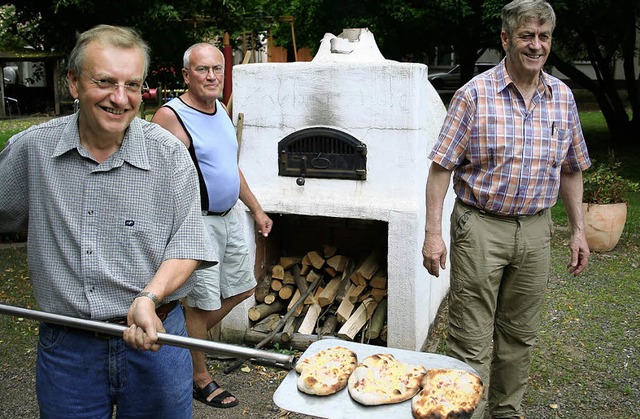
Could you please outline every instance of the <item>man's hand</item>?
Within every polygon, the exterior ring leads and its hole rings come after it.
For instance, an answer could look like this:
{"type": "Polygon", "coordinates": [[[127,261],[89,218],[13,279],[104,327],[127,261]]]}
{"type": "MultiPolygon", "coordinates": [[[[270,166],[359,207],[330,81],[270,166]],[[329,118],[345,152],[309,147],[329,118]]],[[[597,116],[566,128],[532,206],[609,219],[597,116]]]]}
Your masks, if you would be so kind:
{"type": "Polygon", "coordinates": [[[570,248],[570,261],[568,265],[569,272],[576,276],[580,274],[587,266],[590,252],[585,236],[583,232],[581,232],[572,234],[569,246],[570,248]]]}
{"type": "Polygon", "coordinates": [[[254,219],[258,226],[258,231],[263,237],[267,237],[271,230],[273,225],[273,221],[269,217],[264,211],[261,210],[254,214],[254,219]]]}
{"type": "Polygon", "coordinates": [[[144,297],[135,298],[129,309],[127,317],[127,322],[130,326],[123,332],[123,337],[126,343],[135,348],[145,350],[158,351],[162,346],[156,343],[158,338],[157,333],[159,332],[164,333],[165,331],[161,321],[155,313],[155,304],[151,299],[144,297]]]}
{"type": "Polygon", "coordinates": [[[423,258],[423,264],[430,274],[436,277],[439,277],[440,269],[446,269],[446,263],[447,251],[446,246],[440,234],[426,233],[425,235],[425,239],[422,250],[423,258]]]}

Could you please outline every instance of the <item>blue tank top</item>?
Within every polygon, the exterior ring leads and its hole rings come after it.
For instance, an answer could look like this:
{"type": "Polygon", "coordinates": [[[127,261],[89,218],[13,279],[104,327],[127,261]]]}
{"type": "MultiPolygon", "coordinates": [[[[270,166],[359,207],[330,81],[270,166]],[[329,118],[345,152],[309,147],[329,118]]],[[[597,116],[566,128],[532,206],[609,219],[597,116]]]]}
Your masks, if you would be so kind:
{"type": "Polygon", "coordinates": [[[189,152],[195,164],[199,177],[202,209],[215,212],[223,212],[234,206],[239,198],[240,180],[237,160],[238,146],[236,138],[235,129],[231,120],[219,101],[216,100],[216,111],[212,114],[202,112],[189,106],[180,98],[176,98],[163,105],[172,109],[190,139],[189,152]]]}

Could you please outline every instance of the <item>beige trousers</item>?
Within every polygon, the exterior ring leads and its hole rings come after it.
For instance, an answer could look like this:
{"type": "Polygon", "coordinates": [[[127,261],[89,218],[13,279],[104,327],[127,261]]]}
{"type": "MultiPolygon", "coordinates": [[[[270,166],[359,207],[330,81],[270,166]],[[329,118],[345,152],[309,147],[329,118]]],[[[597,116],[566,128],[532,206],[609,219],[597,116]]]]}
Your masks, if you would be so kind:
{"type": "Polygon", "coordinates": [[[448,347],[449,355],[464,361],[476,370],[485,384],[485,397],[472,418],[489,417],[499,418],[524,415],[521,404],[528,380],[533,346],[536,340],[550,267],[550,242],[553,230],[550,211],[545,210],[533,216],[509,217],[489,214],[464,204],[457,200],[451,219],[451,288],[449,298],[449,330],[448,347]]]}

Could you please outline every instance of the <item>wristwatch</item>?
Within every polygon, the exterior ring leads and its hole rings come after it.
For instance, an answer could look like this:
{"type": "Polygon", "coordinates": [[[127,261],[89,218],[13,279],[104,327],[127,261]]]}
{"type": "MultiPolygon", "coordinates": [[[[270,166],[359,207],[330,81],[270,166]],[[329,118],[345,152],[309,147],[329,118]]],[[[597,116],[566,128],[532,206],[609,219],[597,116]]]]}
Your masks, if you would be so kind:
{"type": "Polygon", "coordinates": [[[146,291],[140,291],[142,292],[138,293],[134,299],[136,299],[142,297],[146,297],[152,300],[153,301],[155,306],[157,307],[159,303],[159,301],[158,297],[154,294],[150,292],[146,291]]]}

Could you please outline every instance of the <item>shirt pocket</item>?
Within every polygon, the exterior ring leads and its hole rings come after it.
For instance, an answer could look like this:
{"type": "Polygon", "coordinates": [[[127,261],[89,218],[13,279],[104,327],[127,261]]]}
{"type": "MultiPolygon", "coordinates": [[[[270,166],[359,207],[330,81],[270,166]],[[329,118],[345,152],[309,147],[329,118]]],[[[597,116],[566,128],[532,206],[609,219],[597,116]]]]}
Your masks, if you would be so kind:
{"type": "Polygon", "coordinates": [[[569,145],[571,137],[571,130],[559,128],[558,129],[552,130],[551,139],[548,152],[547,159],[550,170],[559,170],[569,145]]]}

